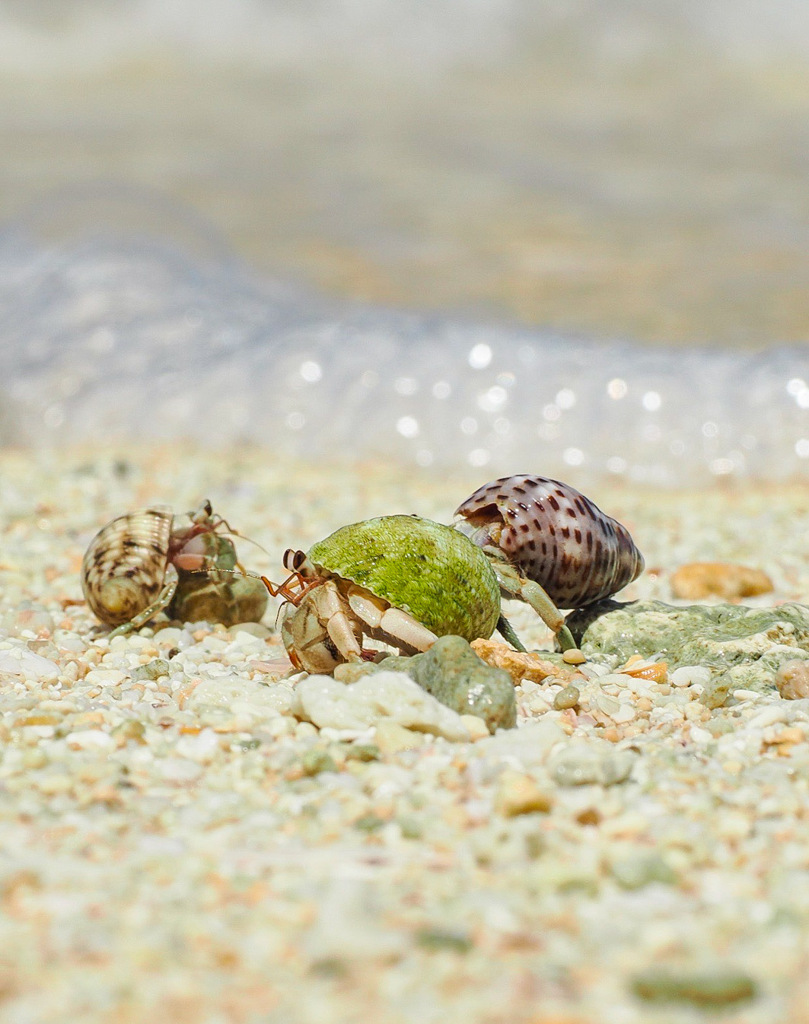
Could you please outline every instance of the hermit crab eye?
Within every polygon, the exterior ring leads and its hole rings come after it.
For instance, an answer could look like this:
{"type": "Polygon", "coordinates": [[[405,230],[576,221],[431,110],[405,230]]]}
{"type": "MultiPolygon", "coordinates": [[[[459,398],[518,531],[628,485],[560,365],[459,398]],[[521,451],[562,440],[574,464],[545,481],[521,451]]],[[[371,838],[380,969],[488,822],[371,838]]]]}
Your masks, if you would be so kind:
{"type": "Polygon", "coordinates": [[[298,571],[305,560],[305,555],[302,551],[289,548],[285,552],[283,558],[283,564],[286,569],[293,572],[298,571]]]}

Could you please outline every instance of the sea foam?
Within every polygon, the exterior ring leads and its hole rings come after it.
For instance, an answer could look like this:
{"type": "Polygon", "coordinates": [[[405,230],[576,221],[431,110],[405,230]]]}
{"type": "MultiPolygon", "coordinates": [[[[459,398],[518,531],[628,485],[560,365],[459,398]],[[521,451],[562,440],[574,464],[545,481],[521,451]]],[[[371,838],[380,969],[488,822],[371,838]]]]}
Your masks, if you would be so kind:
{"type": "Polygon", "coordinates": [[[749,477],[781,481],[804,473],[809,463],[809,360],[805,346],[776,347],[754,353],[721,348],[667,347],[563,336],[538,329],[331,301],[287,284],[259,280],[241,263],[198,245],[196,253],[167,241],[99,236],[47,245],[11,228],[0,234],[0,434],[3,441],[47,445],[96,440],[191,439],[215,446],[246,440],[292,456],[315,459],[381,458],[427,469],[468,465],[495,474],[528,471],[564,477],[575,466],[577,480],[611,477],[653,485],[691,485],[715,478],[749,477]]]}

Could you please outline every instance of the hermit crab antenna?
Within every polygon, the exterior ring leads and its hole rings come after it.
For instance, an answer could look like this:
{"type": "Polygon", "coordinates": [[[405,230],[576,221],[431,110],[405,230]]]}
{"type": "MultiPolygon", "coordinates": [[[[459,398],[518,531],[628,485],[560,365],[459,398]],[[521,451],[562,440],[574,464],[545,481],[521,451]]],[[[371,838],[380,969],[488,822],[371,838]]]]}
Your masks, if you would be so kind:
{"type": "Polygon", "coordinates": [[[215,529],[222,525],[228,535],[235,536],[242,540],[249,542],[266,554],[271,554],[263,546],[252,538],[240,532],[232,527],[227,520],[220,516],[216,516],[215,529]]]}
{"type": "Polygon", "coordinates": [[[280,584],[275,584],[264,576],[260,577],[272,597],[280,596],[295,606],[299,605],[303,597],[316,586],[320,585],[321,580],[306,578],[297,572],[293,572],[280,584]]]}

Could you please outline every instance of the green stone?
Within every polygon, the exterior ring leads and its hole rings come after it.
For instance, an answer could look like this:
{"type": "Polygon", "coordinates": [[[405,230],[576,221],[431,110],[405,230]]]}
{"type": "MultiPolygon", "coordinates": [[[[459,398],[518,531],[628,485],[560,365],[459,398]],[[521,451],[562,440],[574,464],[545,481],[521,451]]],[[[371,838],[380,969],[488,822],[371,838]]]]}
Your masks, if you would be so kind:
{"type": "Polygon", "coordinates": [[[489,666],[478,657],[467,642],[461,636],[445,636],[438,639],[429,650],[408,659],[396,659],[409,663],[403,669],[424,689],[442,703],[459,713],[475,715],[483,719],[492,732],[497,728],[513,728],[516,724],[516,701],[513,683],[509,674],[503,670],[489,666]]]}
{"type": "Polygon", "coordinates": [[[642,852],[638,853],[628,853],[613,860],[610,865],[610,871],[616,882],[623,888],[629,890],[636,890],[653,883],[672,884],[676,883],[676,876],[674,871],[661,855],[655,852],[642,852]]]}
{"type": "Polygon", "coordinates": [[[305,751],[301,758],[301,766],[305,775],[312,776],[325,772],[337,772],[337,766],[333,758],[325,750],[315,748],[305,751]]]}
{"type": "Polygon", "coordinates": [[[575,685],[569,684],[556,694],[553,701],[553,707],[557,710],[563,710],[573,708],[578,704],[580,697],[580,691],[575,685]]]}
{"type": "Polygon", "coordinates": [[[416,933],[416,944],[420,947],[429,951],[449,950],[461,954],[469,952],[473,947],[473,940],[464,932],[438,928],[426,928],[416,933]]]}
{"type": "Polygon", "coordinates": [[[781,663],[798,658],[809,658],[809,608],[796,603],[783,604],[775,608],[760,608],[731,604],[672,606],[661,602],[651,601],[620,605],[605,601],[603,614],[595,605],[578,618],[571,616],[569,622],[575,635],[579,633],[583,652],[590,658],[608,659],[617,667],[634,654],[644,657],[658,656],[667,662],[670,671],[680,666],[703,665],[710,669],[712,677],[699,699],[710,708],[722,706],[730,691],[741,688],[763,693],[775,690],[775,676],[781,663]]]}
{"type": "Polygon", "coordinates": [[[469,643],[460,636],[443,636],[438,639],[428,651],[412,656],[389,656],[377,663],[369,662],[337,667],[334,677],[343,682],[350,683],[379,671],[396,671],[405,673],[439,701],[459,713],[476,715],[484,720],[491,732],[498,728],[513,728],[516,724],[516,700],[513,683],[508,673],[488,665],[477,656],[469,643]]]}
{"type": "Polygon", "coordinates": [[[685,1002],[702,1007],[721,1007],[753,999],[757,993],[755,981],[745,972],[719,966],[716,970],[684,971],[662,968],[651,968],[635,975],[631,980],[631,987],[635,995],[647,1002],[685,1002]]]}
{"type": "Polygon", "coordinates": [[[155,659],[134,669],[131,676],[133,682],[144,680],[152,681],[156,680],[162,676],[167,676],[171,670],[168,660],[162,659],[155,659]]]}
{"type": "Polygon", "coordinates": [[[359,816],[353,823],[353,827],[361,831],[372,833],[383,827],[387,823],[384,819],[372,812],[359,816]]]}

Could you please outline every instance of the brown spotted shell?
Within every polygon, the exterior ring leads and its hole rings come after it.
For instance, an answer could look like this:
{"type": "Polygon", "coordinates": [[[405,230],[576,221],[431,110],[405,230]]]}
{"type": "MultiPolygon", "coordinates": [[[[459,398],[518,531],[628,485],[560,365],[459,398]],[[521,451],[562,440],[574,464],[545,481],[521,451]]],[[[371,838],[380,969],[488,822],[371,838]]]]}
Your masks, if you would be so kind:
{"type": "Polygon", "coordinates": [[[158,506],[129,513],[110,521],[92,540],[85,554],[82,565],[82,587],[85,598],[95,615],[106,624],[114,626],[129,622],[156,600],[163,587],[169,560],[169,547],[173,517],[170,509],[158,506]]]}
{"type": "Polygon", "coordinates": [[[498,479],[484,485],[467,498],[457,509],[455,526],[481,546],[492,545],[526,577],[538,583],[558,607],[577,608],[616,593],[643,572],[644,560],[625,527],[604,513],[589,499],[567,484],[544,477],[523,474],[498,479]]]}

